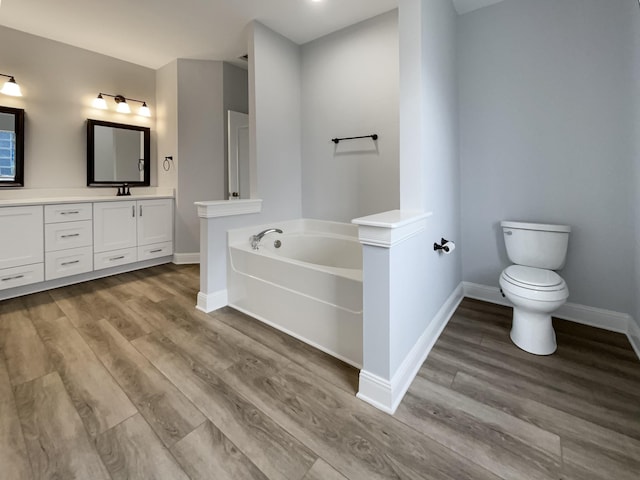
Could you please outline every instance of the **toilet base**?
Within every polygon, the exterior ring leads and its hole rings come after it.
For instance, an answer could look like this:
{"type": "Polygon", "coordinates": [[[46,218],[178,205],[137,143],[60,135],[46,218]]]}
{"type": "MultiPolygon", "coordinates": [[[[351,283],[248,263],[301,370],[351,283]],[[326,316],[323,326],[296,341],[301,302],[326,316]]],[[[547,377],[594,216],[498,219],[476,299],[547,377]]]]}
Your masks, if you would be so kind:
{"type": "Polygon", "coordinates": [[[549,355],[554,353],[557,348],[555,332],[552,323],[551,315],[547,313],[536,313],[524,310],[515,306],[514,308],[512,328],[510,333],[510,337],[513,343],[521,349],[529,353],[537,355],[549,355]]]}

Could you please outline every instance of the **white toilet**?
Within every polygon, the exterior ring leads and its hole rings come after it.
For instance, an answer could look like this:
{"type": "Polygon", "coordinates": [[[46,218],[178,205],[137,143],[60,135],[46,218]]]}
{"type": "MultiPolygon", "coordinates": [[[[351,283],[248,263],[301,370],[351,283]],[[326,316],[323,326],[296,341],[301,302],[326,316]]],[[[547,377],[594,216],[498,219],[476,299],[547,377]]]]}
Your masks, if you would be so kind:
{"type": "Polygon", "coordinates": [[[551,314],[567,301],[569,293],[566,283],[554,270],[560,269],[564,266],[571,227],[563,225],[540,224],[504,221],[500,223],[503,231],[508,258],[515,264],[506,268],[501,274],[499,283],[503,294],[514,306],[513,320],[510,336],[515,345],[527,352],[538,355],[550,355],[556,350],[556,337],[552,325],[551,314]]]}

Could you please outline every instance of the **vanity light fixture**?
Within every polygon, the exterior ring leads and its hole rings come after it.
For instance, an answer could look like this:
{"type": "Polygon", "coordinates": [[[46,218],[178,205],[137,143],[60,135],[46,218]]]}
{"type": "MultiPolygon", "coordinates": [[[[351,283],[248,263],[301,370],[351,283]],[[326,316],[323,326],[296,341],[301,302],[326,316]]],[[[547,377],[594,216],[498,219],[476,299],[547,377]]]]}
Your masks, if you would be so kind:
{"type": "Polygon", "coordinates": [[[114,99],[117,105],[116,110],[120,113],[127,113],[127,114],[131,113],[131,109],[129,105],[126,100],[126,98],[119,95],[114,98],[114,99]]]}
{"type": "Polygon", "coordinates": [[[125,97],[122,95],[114,95],[100,92],[93,102],[93,107],[100,109],[108,109],[107,103],[103,96],[112,97],[117,105],[116,110],[121,113],[131,113],[131,109],[127,101],[138,102],[142,104],[137,113],[142,116],[151,117],[151,112],[145,101],[125,97]]]}
{"type": "Polygon", "coordinates": [[[138,113],[139,115],[147,117],[151,117],[151,113],[149,108],[146,103],[147,102],[143,102],[142,106],[139,108],[138,113]]]}
{"type": "Polygon", "coordinates": [[[1,90],[0,88],[0,93],[12,96],[18,96],[16,97],[22,96],[20,86],[16,83],[15,79],[12,75],[2,74],[0,72],[0,76],[3,76],[9,78],[9,80],[5,82],[1,90]]]}

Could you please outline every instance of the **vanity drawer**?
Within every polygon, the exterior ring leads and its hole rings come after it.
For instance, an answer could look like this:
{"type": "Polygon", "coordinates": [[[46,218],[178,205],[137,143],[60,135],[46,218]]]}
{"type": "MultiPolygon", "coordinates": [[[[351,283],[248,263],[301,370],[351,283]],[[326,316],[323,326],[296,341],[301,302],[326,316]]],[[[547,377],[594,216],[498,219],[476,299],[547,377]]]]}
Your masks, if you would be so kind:
{"type": "Polygon", "coordinates": [[[45,255],[45,262],[46,280],[51,280],[59,278],[89,272],[93,270],[93,256],[92,247],[73,248],[75,249],[53,252],[47,252],[45,255]]]}
{"type": "Polygon", "coordinates": [[[94,256],[94,270],[103,269],[125,264],[132,263],[137,261],[137,248],[129,248],[127,249],[113,250],[113,251],[97,253],[94,256]]]}
{"type": "Polygon", "coordinates": [[[2,290],[40,282],[44,281],[44,263],[37,263],[29,265],[10,268],[0,270],[0,290],[2,290]]]}
{"type": "Polygon", "coordinates": [[[93,243],[93,229],[91,220],[83,221],[45,224],[45,251],[50,252],[73,248],[91,246],[93,243]]]}
{"type": "Polygon", "coordinates": [[[44,211],[45,223],[54,223],[87,220],[92,220],[92,203],[79,203],[77,204],[61,204],[45,205],[44,211]]]}
{"type": "Polygon", "coordinates": [[[138,261],[148,260],[150,259],[168,256],[173,254],[173,246],[172,242],[165,242],[151,245],[139,246],[138,249],[138,261]]]}

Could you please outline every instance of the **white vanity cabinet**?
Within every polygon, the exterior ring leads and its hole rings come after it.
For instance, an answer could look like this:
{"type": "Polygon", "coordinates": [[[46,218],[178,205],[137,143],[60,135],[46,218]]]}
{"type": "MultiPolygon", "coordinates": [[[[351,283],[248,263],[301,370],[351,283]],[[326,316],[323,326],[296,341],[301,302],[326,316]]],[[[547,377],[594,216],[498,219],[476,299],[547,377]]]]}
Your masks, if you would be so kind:
{"type": "Polygon", "coordinates": [[[135,200],[128,197],[107,198],[103,197],[72,197],[52,199],[0,200],[0,300],[79,282],[90,280],[125,271],[144,268],[170,261],[173,250],[174,199],[168,196],[150,196],[135,200]]]}
{"type": "Polygon", "coordinates": [[[94,220],[93,224],[94,234],[94,253],[98,253],[129,248],[135,248],[137,245],[136,226],[137,222],[136,211],[136,201],[116,201],[112,202],[102,202],[93,204],[93,210],[94,220]]]}
{"type": "Polygon", "coordinates": [[[73,275],[89,272],[93,270],[93,254],[92,203],[81,203],[77,204],[45,205],[44,210],[45,223],[44,227],[45,241],[45,280],[51,280],[73,275]]]}
{"type": "Polygon", "coordinates": [[[173,201],[169,199],[160,199],[156,200],[146,200],[138,201],[137,245],[140,246],[170,242],[172,243],[173,237],[173,201]]]}
{"type": "Polygon", "coordinates": [[[173,251],[173,199],[153,199],[152,200],[122,201],[95,203],[93,212],[94,240],[94,270],[171,255],[173,251]]]}
{"type": "Polygon", "coordinates": [[[44,281],[43,214],[43,205],[35,205],[34,206],[0,207],[0,290],[29,284],[44,281]]]}

